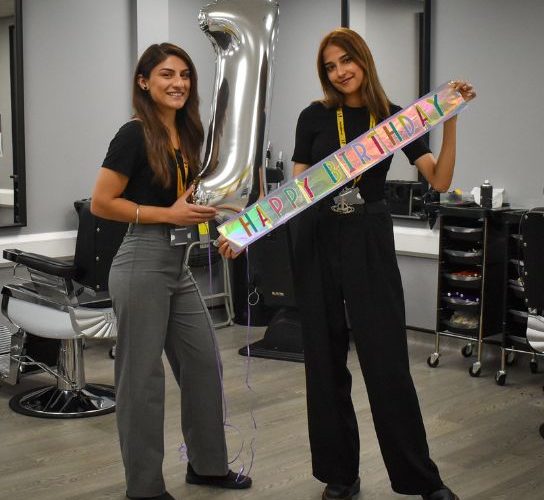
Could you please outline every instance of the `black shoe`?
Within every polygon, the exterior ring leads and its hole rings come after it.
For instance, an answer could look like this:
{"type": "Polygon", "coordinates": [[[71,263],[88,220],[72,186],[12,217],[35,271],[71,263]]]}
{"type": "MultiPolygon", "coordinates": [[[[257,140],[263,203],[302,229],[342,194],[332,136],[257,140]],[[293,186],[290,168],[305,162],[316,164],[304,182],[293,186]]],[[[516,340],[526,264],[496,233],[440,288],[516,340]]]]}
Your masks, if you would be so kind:
{"type": "Polygon", "coordinates": [[[127,493],[126,497],[129,499],[140,500],[175,500],[173,496],[172,496],[167,492],[157,496],[149,497],[135,497],[129,496],[127,493]]]}
{"type": "Polygon", "coordinates": [[[328,484],[324,491],[322,496],[322,500],[351,500],[354,496],[358,494],[360,490],[360,478],[357,478],[353,484],[349,485],[332,484],[328,484]]]}
{"type": "Polygon", "coordinates": [[[444,487],[436,491],[426,495],[422,495],[423,500],[459,500],[459,497],[451,491],[448,487],[444,486],[444,487]]]}
{"type": "Polygon", "coordinates": [[[195,472],[190,463],[188,463],[186,477],[187,484],[212,486],[213,487],[229,489],[246,489],[251,487],[252,481],[249,476],[239,475],[230,470],[228,472],[226,476],[214,476],[200,475],[195,472]]]}

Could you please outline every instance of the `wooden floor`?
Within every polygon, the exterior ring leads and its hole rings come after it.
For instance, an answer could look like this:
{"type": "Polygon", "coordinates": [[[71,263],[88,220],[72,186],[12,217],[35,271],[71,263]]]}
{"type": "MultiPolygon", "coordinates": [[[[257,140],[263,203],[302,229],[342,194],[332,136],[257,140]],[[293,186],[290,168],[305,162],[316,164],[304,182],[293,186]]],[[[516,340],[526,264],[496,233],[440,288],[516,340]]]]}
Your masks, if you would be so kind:
{"type": "MultiPolygon", "coordinates": [[[[410,331],[410,352],[413,375],[418,389],[433,458],[439,466],[444,479],[464,500],[534,500],[544,498],[544,441],[537,432],[544,419],[543,374],[530,374],[527,356],[519,357],[516,366],[509,369],[507,386],[499,387],[493,382],[498,360],[497,354],[489,349],[479,379],[468,376],[470,361],[460,355],[461,342],[449,339],[445,341],[439,368],[430,369],[425,361],[433,347],[433,335],[410,331]]],[[[295,500],[320,499],[323,486],[312,477],[306,426],[303,364],[251,358],[249,379],[252,391],[246,387],[246,359],[236,352],[246,341],[246,328],[237,326],[217,331],[225,369],[225,385],[231,424],[240,430],[228,432],[230,453],[235,456],[242,439],[247,443],[241,457],[248,467],[250,460],[247,444],[255,437],[255,458],[252,473],[254,488],[243,492],[221,491],[186,485],[184,479],[185,463],[180,462],[179,397],[172,375],[167,377],[166,450],[164,471],[168,489],[176,499],[291,499],[295,500]],[[259,428],[253,432],[250,414],[251,408],[259,428]]],[[[50,380],[45,374],[23,377],[19,386],[0,386],[0,498],[9,500],[124,499],[124,482],[114,415],[66,421],[31,418],[14,413],[9,409],[8,401],[12,395],[50,380]]],[[[407,498],[392,492],[377,445],[365,391],[354,351],[348,358],[354,376],[354,400],[360,425],[362,446],[361,459],[362,499],[381,500],[407,498]]],[[[90,341],[85,352],[87,378],[90,382],[112,383],[113,361],[108,357],[109,341],[90,341]]],[[[252,328],[250,335],[251,341],[262,338],[263,328],[252,328]]],[[[388,358],[383,358],[383,367],[387,370],[388,358]]]]}

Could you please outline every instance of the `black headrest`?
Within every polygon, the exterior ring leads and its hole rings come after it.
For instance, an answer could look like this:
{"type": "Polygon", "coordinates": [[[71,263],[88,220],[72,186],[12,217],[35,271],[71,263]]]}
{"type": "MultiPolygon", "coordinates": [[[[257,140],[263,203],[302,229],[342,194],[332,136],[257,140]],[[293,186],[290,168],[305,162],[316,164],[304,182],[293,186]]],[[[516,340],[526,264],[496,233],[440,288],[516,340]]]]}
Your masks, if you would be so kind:
{"type": "Polygon", "coordinates": [[[78,282],[97,291],[107,290],[109,273],[112,261],[122,241],[127,229],[128,224],[103,219],[92,214],[90,210],[90,199],[76,201],[74,205],[79,217],[79,223],[74,260],[74,263],[78,270],[78,282]]]}

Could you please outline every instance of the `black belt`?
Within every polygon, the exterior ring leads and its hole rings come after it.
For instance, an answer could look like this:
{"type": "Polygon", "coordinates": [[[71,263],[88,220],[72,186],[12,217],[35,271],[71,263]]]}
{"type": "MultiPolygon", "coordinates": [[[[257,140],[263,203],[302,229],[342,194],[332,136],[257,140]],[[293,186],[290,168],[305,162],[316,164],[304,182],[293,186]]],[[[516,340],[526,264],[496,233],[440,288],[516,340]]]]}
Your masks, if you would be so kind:
{"type": "Polygon", "coordinates": [[[333,211],[332,208],[335,205],[332,203],[323,203],[320,207],[319,211],[321,215],[328,215],[336,217],[344,217],[357,214],[374,214],[385,213],[389,211],[388,205],[385,199],[378,200],[369,202],[365,202],[361,204],[350,205],[353,209],[353,211],[348,213],[344,213],[333,211]]]}
{"type": "Polygon", "coordinates": [[[159,224],[140,224],[130,223],[128,227],[127,234],[142,234],[163,236],[170,239],[170,230],[177,227],[176,225],[163,223],[159,224]]]}

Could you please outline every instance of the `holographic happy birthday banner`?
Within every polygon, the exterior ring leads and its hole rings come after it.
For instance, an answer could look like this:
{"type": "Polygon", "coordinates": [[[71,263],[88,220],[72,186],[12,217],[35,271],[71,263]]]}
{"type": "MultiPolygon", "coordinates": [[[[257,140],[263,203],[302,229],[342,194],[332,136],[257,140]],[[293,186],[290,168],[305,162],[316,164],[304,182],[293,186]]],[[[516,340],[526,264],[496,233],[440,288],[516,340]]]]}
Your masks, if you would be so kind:
{"type": "Polygon", "coordinates": [[[449,83],[445,83],[433,91],[417,100],[406,108],[398,112],[305,171],[244,210],[234,218],[219,226],[218,230],[235,250],[241,250],[283,223],[380,162],[400,148],[404,147],[442,122],[460,112],[467,105],[460,93],[453,89],[449,83]]]}

